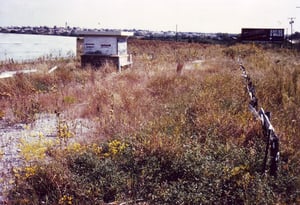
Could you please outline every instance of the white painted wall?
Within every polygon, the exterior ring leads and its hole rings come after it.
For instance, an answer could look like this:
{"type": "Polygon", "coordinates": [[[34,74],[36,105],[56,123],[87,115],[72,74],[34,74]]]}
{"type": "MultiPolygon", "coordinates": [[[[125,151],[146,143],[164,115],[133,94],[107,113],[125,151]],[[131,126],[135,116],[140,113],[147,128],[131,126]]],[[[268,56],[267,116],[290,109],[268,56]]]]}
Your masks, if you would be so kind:
{"type": "Polygon", "coordinates": [[[127,53],[127,42],[126,38],[118,38],[118,55],[126,55],[127,53]]]}

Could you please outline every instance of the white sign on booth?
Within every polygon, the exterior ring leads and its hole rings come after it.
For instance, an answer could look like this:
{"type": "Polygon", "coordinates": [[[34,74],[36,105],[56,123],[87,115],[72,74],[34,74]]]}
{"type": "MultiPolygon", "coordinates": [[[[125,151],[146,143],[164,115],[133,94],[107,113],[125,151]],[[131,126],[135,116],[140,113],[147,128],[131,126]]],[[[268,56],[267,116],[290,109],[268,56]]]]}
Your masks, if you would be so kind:
{"type": "Polygon", "coordinates": [[[84,53],[88,54],[89,53],[94,53],[104,55],[117,55],[117,39],[114,37],[95,37],[91,36],[89,37],[85,37],[84,40],[84,53]]]}

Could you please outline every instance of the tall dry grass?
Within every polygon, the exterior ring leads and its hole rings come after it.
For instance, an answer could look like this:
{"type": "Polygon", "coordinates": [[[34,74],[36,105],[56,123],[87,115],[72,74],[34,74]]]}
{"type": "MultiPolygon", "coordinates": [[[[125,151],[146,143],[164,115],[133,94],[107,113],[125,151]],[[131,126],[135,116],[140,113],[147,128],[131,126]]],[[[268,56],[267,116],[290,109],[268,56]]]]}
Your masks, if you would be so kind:
{"type": "Polygon", "coordinates": [[[17,121],[32,121],[36,112],[59,112],[71,119],[82,118],[89,119],[97,128],[97,132],[85,137],[86,143],[79,145],[69,153],[65,150],[49,148],[54,163],[46,164],[41,163],[31,178],[23,178],[10,193],[11,197],[21,196],[16,200],[34,195],[36,205],[48,196],[50,204],[87,203],[100,204],[104,201],[133,200],[141,198],[151,204],[208,204],[224,202],[230,204],[252,204],[258,202],[264,204],[287,204],[299,202],[299,136],[299,118],[297,114],[299,110],[299,54],[289,50],[244,44],[227,47],[223,46],[153,41],[130,40],[128,46],[134,61],[133,67],[118,73],[110,68],[95,70],[91,68],[81,69],[76,61],[60,62],[58,70],[52,74],[44,74],[20,75],[13,79],[0,80],[0,106],[5,117],[17,121]],[[259,124],[248,110],[248,98],[238,65],[237,59],[242,60],[256,88],[260,107],[272,112],[272,123],[281,140],[280,146],[282,157],[280,173],[277,180],[261,174],[261,169],[265,143],[259,124]],[[48,178],[52,188],[39,192],[39,184],[47,185],[48,178]],[[177,72],[178,61],[190,66],[183,66],[179,76],[177,72]],[[200,65],[192,64],[196,60],[204,60],[200,65]],[[95,146],[91,146],[91,142],[96,142],[95,146]]]}

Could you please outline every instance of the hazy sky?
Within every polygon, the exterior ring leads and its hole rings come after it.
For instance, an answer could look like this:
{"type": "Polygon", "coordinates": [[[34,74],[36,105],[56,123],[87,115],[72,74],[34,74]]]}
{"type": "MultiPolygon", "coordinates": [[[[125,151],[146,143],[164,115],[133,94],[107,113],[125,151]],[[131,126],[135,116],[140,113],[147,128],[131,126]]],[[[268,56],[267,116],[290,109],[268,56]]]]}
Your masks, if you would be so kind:
{"type": "Polygon", "coordinates": [[[290,30],[289,17],[296,17],[293,27],[293,31],[300,31],[300,8],[295,7],[300,5],[300,0],[0,0],[0,26],[60,26],[64,26],[66,22],[72,27],[77,26],[87,28],[144,29],[156,31],[175,31],[178,24],[178,31],[240,33],[241,27],[253,27],[282,28],[290,30]]]}

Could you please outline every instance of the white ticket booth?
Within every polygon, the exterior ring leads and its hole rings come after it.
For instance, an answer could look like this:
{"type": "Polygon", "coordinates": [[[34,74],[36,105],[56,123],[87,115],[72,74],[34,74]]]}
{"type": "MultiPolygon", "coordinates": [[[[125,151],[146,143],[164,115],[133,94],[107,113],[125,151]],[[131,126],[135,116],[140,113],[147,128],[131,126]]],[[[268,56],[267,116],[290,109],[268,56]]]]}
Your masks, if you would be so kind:
{"type": "Polygon", "coordinates": [[[133,36],[132,32],[115,31],[111,32],[104,32],[88,31],[83,32],[79,32],[79,36],[83,37],[83,52],[81,56],[81,63],[83,67],[89,64],[95,67],[99,67],[108,62],[116,65],[119,71],[120,71],[122,67],[127,66],[132,64],[132,56],[127,53],[127,40],[129,36],[133,36]]]}

